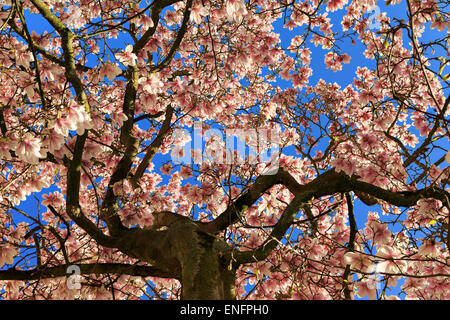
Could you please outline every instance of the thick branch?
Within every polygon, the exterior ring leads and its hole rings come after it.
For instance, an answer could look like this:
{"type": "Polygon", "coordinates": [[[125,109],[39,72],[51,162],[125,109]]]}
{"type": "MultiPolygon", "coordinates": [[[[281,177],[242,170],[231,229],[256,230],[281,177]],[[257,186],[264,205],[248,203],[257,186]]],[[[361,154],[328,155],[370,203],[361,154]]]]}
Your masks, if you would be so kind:
{"type": "Polygon", "coordinates": [[[291,186],[290,190],[295,190],[295,197],[285,210],[274,227],[271,233],[265,242],[260,246],[251,251],[241,252],[237,252],[236,259],[238,264],[249,263],[266,259],[271,252],[281,241],[286,232],[293,222],[300,208],[308,204],[308,201],[331,193],[342,192],[345,188],[342,183],[341,175],[332,170],[326,172],[307,184],[303,185],[296,183],[298,185],[292,185],[292,179],[296,180],[286,171],[282,170],[279,183],[283,184],[283,178],[286,178],[291,186]]]}
{"type": "Polygon", "coordinates": [[[268,190],[275,185],[281,184],[287,187],[292,194],[297,194],[310,191],[313,186],[325,185],[320,195],[326,195],[323,191],[327,189],[327,184],[330,183],[330,184],[338,178],[340,179],[340,175],[333,170],[326,172],[311,182],[305,185],[299,184],[293,176],[284,168],[280,168],[275,175],[264,175],[257,178],[250,188],[229,205],[229,207],[213,221],[206,223],[201,227],[203,231],[211,233],[218,233],[225,229],[232,224],[239,221],[241,214],[250,206],[254,203],[268,190]]]}
{"type": "MultiPolygon", "coordinates": [[[[350,194],[345,192],[345,198],[347,203],[348,209],[349,220],[350,228],[350,232],[349,241],[347,246],[350,251],[354,251],[354,247],[357,230],[356,219],[355,221],[353,201],[350,194]]],[[[348,280],[350,273],[350,265],[346,265],[346,267],[343,276],[343,283],[344,281],[343,287],[344,295],[346,300],[351,300],[351,293],[348,284],[348,280]]]]}
{"type": "MultiPolygon", "coordinates": [[[[101,213],[101,218],[106,222],[111,233],[115,235],[119,234],[124,228],[116,212],[115,205],[117,198],[113,191],[113,184],[129,177],[131,166],[138,153],[139,141],[133,135],[133,128],[135,121],[135,103],[137,94],[139,75],[139,69],[135,66],[129,66],[127,73],[128,82],[125,89],[125,95],[123,105],[123,113],[128,117],[121,128],[120,139],[126,148],[125,152],[116,169],[112,174],[104,200],[102,204],[101,213]]],[[[156,31],[162,9],[179,1],[169,0],[160,0],[155,3],[152,9],[151,16],[153,23],[153,27],[148,29],[141,38],[133,45],[133,52],[137,55],[142,50],[156,31]]],[[[138,168],[137,177],[132,181],[137,181],[146,169],[154,151],[153,144],[157,145],[161,144],[166,132],[166,127],[170,125],[171,116],[173,111],[170,107],[166,114],[166,119],[161,130],[143,161],[138,168]]]]}
{"type": "Polygon", "coordinates": [[[26,38],[29,45],[30,50],[33,56],[35,67],[35,77],[38,84],[39,93],[41,100],[41,102],[43,109],[46,109],[46,103],[45,96],[41,79],[40,74],[40,70],[39,63],[33,41],[28,29],[23,12],[23,8],[19,2],[19,0],[15,0],[15,5],[17,9],[18,14],[23,26],[23,30],[25,31],[26,38]]]}
{"type": "MultiPolygon", "coordinates": [[[[297,183],[293,177],[281,167],[277,174],[272,176],[261,176],[255,182],[247,191],[232,203],[232,205],[214,220],[203,225],[201,229],[207,232],[213,233],[217,233],[223,230],[230,225],[239,221],[240,214],[262,196],[264,192],[276,184],[286,185],[295,196],[294,200],[290,203],[282,215],[264,244],[251,251],[243,252],[237,252],[237,263],[249,263],[265,259],[281,240],[287,230],[294,221],[295,216],[298,211],[303,206],[311,199],[339,193],[344,193],[352,191],[357,192],[363,192],[369,195],[385,201],[393,205],[401,207],[410,207],[415,205],[420,198],[432,198],[444,201],[450,196],[449,192],[435,187],[414,191],[398,192],[390,191],[362,181],[357,180],[357,177],[349,177],[344,174],[335,172],[334,169],[327,171],[312,181],[304,185],[297,183]]],[[[351,227],[356,230],[356,222],[350,218],[351,227]]]]}
{"type": "Polygon", "coordinates": [[[183,21],[175,39],[169,52],[165,59],[160,63],[151,69],[153,71],[160,71],[170,63],[174,56],[187,30],[193,0],[187,0],[186,6],[183,17],[183,21]]]}
{"type": "Polygon", "coordinates": [[[415,161],[416,158],[425,151],[425,149],[429,144],[432,140],[434,133],[439,129],[440,125],[440,119],[444,119],[444,116],[447,110],[450,103],[450,94],[445,101],[444,105],[442,109],[439,114],[438,114],[434,125],[421,145],[416,149],[412,155],[405,160],[403,165],[405,168],[415,161]]]}
{"type": "MultiPolygon", "coordinates": [[[[76,140],[72,159],[68,167],[67,176],[67,191],[66,210],[68,215],[85,231],[102,245],[110,247],[114,245],[116,241],[114,238],[104,235],[102,231],[97,228],[95,224],[83,215],[79,202],[80,181],[81,173],[81,164],[84,146],[89,132],[85,131],[83,135],[78,135],[76,140]]],[[[55,28],[62,38],[62,46],[64,59],[65,75],[74,88],[78,102],[82,104],[88,114],[90,110],[83,84],[76,73],[75,56],[73,48],[73,43],[74,35],[50,10],[45,3],[40,0],[32,0],[32,2],[46,20],[55,28]]],[[[102,216],[110,229],[112,235],[115,235],[114,231],[120,227],[120,220],[117,215],[106,215],[106,218],[102,216]]],[[[134,102],[135,91],[131,98],[134,102]]],[[[135,86],[137,87],[137,79],[133,78],[136,82],[135,86]]],[[[131,123],[133,116],[131,116],[131,123]]]]}
{"type": "Polygon", "coordinates": [[[155,32],[159,21],[159,16],[161,12],[164,8],[173,4],[180,1],[181,0],[160,0],[158,1],[157,1],[152,9],[151,18],[153,22],[153,27],[148,29],[143,35],[136,43],[133,48],[133,52],[136,53],[140,51],[146,44],[148,42],[155,32]]]}
{"type": "Polygon", "coordinates": [[[169,106],[166,111],[165,119],[155,139],[151,143],[148,148],[147,152],[142,160],[138,166],[133,177],[131,181],[134,188],[136,188],[139,180],[142,176],[156,153],[158,151],[170,129],[170,126],[173,113],[173,108],[169,106]]]}
{"type": "Polygon", "coordinates": [[[237,222],[243,212],[263,195],[266,191],[279,182],[279,174],[274,175],[259,176],[247,191],[246,191],[230,204],[227,209],[214,220],[205,224],[200,228],[204,231],[209,233],[216,234],[225,229],[232,224],[237,222]]]}
{"type": "Polygon", "coordinates": [[[138,70],[136,66],[130,66],[128,70],[130,74],[125,90],[125,96],[123,106],[123,111],[128,119],[126,120],[121,128],[121,141],[126,147],[125,152],[111,176],[108,186],[101,208],[100,217],[106,222],[111,234],[118,234],[124,228],[116,211],[115,206],[117,197],[114,193],[113,188],[114,184],[126,178],[130,171],[133,162],[138,152],[139,141],[132,134],[134,122],[134,114],[135,102],[138,85],[138,70]]]}
{"type": "MultiPolygon", "coordinates": [[[[114,263],[93,263],[91,264],[81,264],[77,265],[80,269],[81,275],[99,275],[111,273],[131,275],[131,276],[150,277],[172,278],[173,275],[152,266],[143,266],[114,263]]],[[[51,267],[40,270],[36,269],[28,270],[15,270],[17,269],[0,270],[0,280],[19,280],[26,281],[60,277],[67,276],[67,269],[70,265],[61,265],[56,267],[51,267]]]]}
{"type": "MultiPolygon", "coordinates": [[[[61,66],[61,67],[65,67],[65,64],[63,60],[56,56],[50,53],[31,39],[28,39],[28,38],[24,32],[17,27],[13,20],[12,20],[8,22],[8,23],[11,28],[25,40],[28,44],[33,46],[35,50],[47,59],[61,66]]],[[[93,69],[89,67],[79,63],[76,63],[76,70],[85,72],[90,70],[93,69]]]]}
{"type": "Polygon", "coordinates": [[[161,111],[155,114],[144,114],[133,119],[135,123],[145,119],[152,119],[157,118],[163,115],[164,113],[165,112],[161,111]]]}
{"type": "Polygon", "coordinates": [[[40,0],[31,0],[31,1],[36,8],[37,8],[40,13],[52,26],[60,35],[65,32],[66,28],[66,27],[60,20],[57,16],[55,16],[44,2],[40,0]]]}
{"type": "Polygon", "coordinates": [[[313,192],[306,192],[298,194],[291,203],[287,207],[274,227],[270,235],[264,243],[251,251],[239,252],[236,255],[236,262],[239,264],[250,263],[260,261],[266,259],[272,251],[278,245],[295,218],[299,210],[299,208],[313,198],[313,192]]]}
{"type": "Polygon", "coordinates": [[[317,237],[316,236],[318,232],[318,225],[310,206],[311,205],[305,204],[303,207],[303,211],[306,215],[309,221],[310,221],[312,234],[313,237],[317,237]]]}

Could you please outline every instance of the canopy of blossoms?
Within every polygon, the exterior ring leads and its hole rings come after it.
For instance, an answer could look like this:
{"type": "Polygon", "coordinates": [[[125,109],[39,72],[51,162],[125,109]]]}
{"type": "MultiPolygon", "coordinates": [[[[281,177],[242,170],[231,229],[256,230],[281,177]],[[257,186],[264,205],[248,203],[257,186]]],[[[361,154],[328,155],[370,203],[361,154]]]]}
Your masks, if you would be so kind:
{"type": "Polygon", "coordinates": [[[450,299],[450,168],[449,14],[446,0],[397,0],[378,3],[374,0],[156,0],[152,1],[80,0],[0,0],[0,279],[0,297],[6,299],[138,299],[144,296],[163,299],[196,298],[277,299],[450,299]],[[256,149],[255,158],[230,149],[225,136],[238,136],[256,149]],[[194,283],[226,283],[232,289],[209,294],[194,283]],[[69,266],[77,266],[79,288],[68,288],[69,266]],[[210,280],[203,266],[217,266],[222,278],[210,280]],[[269,160],[260,157],[270,146],[277,150],[269,160]]]}

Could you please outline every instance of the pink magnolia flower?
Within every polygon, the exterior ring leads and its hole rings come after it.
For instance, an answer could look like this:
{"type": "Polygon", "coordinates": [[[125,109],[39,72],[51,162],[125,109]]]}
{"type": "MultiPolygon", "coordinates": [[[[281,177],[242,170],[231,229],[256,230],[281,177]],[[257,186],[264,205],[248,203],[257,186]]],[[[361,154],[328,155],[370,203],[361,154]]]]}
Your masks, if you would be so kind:
{"type": "Polygon", "coordinates": [[[185,165],[181,166],[180,171],[180,172],[183,177],[183,178],[188,179],[186,178],[192,177],[192,169],[188,166],[183,166],[185,165]]]}
{"type": "Polygon", "coordinates": [[[413,123],[414,127],[418,130],[420,131],[420,135],[423,136],[424,136],[428,133],[430,129],[428,125],[427,121],[423,115],[417,113],[410,117],[414,120],[413,123]]]}
{"type": "Polygon", "coordinates": [[[384,260],[377,264],[377,269],[376,267],[377,272],[388,273],[397,273],[402,271],[405,266],[404,262],[397,259],[400,257],[400,252],[395,248],[391,246],[383,245],[378,250],[376,257],[380,257],[384,260]]]}
{"type": "Polygon", "coordinates": [[[14,260],[14,256],[17,255],[17,250],[13,247],[11,245],[5,244],[7,245],[0,245],[0,267],[1,267],[6,264],[12,264],[14,260]]]}
{"type": "Polygon", "coordinates": [[[261,225],[262,221],[262,217],[257,210],[252,210],[250,209],[247,211],[248,215],[248,219],[247,219],[249,224],[253,226],[261,225]]]}
{"type": "Polygon", "coordinates": [[[171,154],[172,158],[173,156],[173,160],[181,161],[178,159],[183,159],[185,155],[185,151],[183,147],[177,146],[176,146],[172,149],[171,154]]]}
{"type": "Polygon", "coordinates": [[[67,14],[68,12],[67,24],[69,27],[77,29],[83,26],[82,13],[81,9],[78,6],[74,5],[69,5],[67,14]]]}
{"type": "Polygon", "coordinates": [[[346,5],[348,2],[348,0],[330,0],[329,2],[328,0],[327,9],[325,10],[333,12],[339,9],[342,9],[344,5],[346,5]]]}
{"type": "Polygon", "coordinates": [[[375,221],[371,223],[370,227],[372,228],[373,232],[373,240],[375,244],[384,244],[388,242],[391,238],[392,233],[388,229],[386,224],[383,224],[375,221]]]}
{"type": "Polygon", "coordinates": [[[346,174],[350,176],[356,171],[356,164],[352,161],[348,159],[336,158],[332,160],[332,165],[335,167],[337,172],[344,171],[345,173],[346,174]]]}
{"type": "Polygon", "coordinates": [[[276,291],[280,289],[280,282],[270,278],[264,282],[264,288],[270,292],[272,292],[276,291]]]}
{"type": "Polygon", "coordinates": [[[45,199],[42,201],[42,205],[45,206],[51,205],[55,207],[60,205],[64,203],[64,199],[61,194],[62,193],[56,192],[52,192],[54,193],[44,194],[41,196],[45,199]]]}
{"type": "Polygon", "coordinates": [[[438,210],[437,208],[437,204],[434,200],[430,199],[421,199],[417,201],[416,207],[417,212],[419,216],[420,217],[424,219],[432,219],[438,210]]]}
{"type": "Polygon", "coordinates": [[[119,127],[121,127],[123,126],[123,122],[127,120],[128,119],[127,115],[126,115],[121,111],[120,111],[113,114],[113,121],[119,125],[119,127]]]}
{"type": "Polygon", "coordinates": [[[139,211],[140,220],[139,225],[142,227],[147,227],[153,225],[154,221],[154,218],[149,209],[143,209],[139,211]]]}
{"type": "Polygon", "coordinates": [[[444,31],[449,25],[450,27],[450,22],[448,21],[444,21],[440,19],[436,19],[431,25],[431,29],[437,28],[438,31],[444,31]]]}
{"type": "Polygon", "coordinates": [[[312,69],[306,66],[307,67],[301,67],[298,72],[292,75],[292,82],[294,86],[300,88],[304,86],[309,82],[309,78],[312,74],[312,69]]]}
{"type": "Polygon", "coordinates": [[[75,124],[75,127],[78,135],[82,135],[86,129],[87,130],[88,130],[92,128],[92,121],[89,115],[82,106],[77,105],[73,105],[69,107],[69,112],[67,118],[67,119],[71,125],[75,124]]]}
{"type": "Polygon", "coordinates": [[[403,139],[404,143],[412,147],[416,147],[415,146],[419,141],[417,137],[413,134],[412,133],[408,133],[403,139]]]}
{"type": "Polygon", "coordinates": [[[355,284],[355,289],[356,287],[357,291],[356,295],[361,298],[365,297],[367,295],[369,299],[374,300],[376,299],[376,296],[377,292],[376,287],[373,283],[373,280],[368,280],[370,281],[359,282],[355,284]]]}
{"type": "Polygon", "coordinates": [[[90,51],[95,54],[100,52],[100,47],[99,47],[94,39],[90,39],[88,40],[88,44],[90,47],[90,51]]]}
{"type": "Polygon", "coordinates": [[[136,64],[137,58],[136,54],[133,53],[133,47],[132,45],[128,45],[125,49],[125,51],[123,52],[118,53],[114,56],[125,66],[129,66],[128,65],[134,66],[136,64]]]}
{"type": "Polygon", "coordinates": [[[179,15],[178,17],[177,12],[168,10],[166,13],[165,18],[166,24],[169,26],[171,26],[177,23],[178,23],[178,21],[179,15]]]}
{"type": "Polygon", "coordinates": [[[73,122],[69,121],[66,117],[58,117],[58,118],[54,120],[50,127],[53,128],[53,131],[58,134],[62,136],[68,136],[69,134],[69,130],[75,130],[76,128],[75,123],[77,122],[73,122]]]}
{"type": "Polygon", "coordinates": [[[147,77],[143,77],[139,79],[139,84],[143,86],[143,90],[150,94],[156,94],[160,92],[162,87],[164,86],[163,82],[161,81],[158,74],[151,74],[151,75],[147,77]]]}
{"type": "Polygon", "coordinates": [[[230,20],[234,20],[238,22],[241,21],[242,17],[248,13],[247,9],[246,9],[244,1],[240,0],[228,0],[226,6],[226,11],[227,15],[230,20]]]}
{"type": "MultiPolygon", "coordinates": [[[[142,110],[148,113],[149,113],[156,110],[154,109],[157,109],[157,98],[158,98],[156,94],[150,94],[142,93],[140,96],[140,102],[142,110]]],[[[153,112],[156,113],[158,112],[153,112]]]]}
{"type": "Polygon", "coordinates": [[[430,240],[425,240],[422,245],[419,249],[418,252],[421,256],[426,257],[434,258],[438,256],[439,254],[439,247],[443,244],[441,243],[430,240]]]}
{"type": "Polygon", "coordinates": [[[342,70],[342,63],[346,63],[346,64],[350,63],[351,56],[350,58],[350,56],[346,54],[338,55],[332,52],[331,52],[327,54],[326,53],[324,61],[327,69],[329,68],[334,72],[342,70]]]}
{"type": "Polygon", "coordinates": [[[83,154],[83,159],[87,160],[92,158],[96,156],[103,151],[104,151],[104,147],[101,145],[97,143],[90,140],[88,140],[85,144],[85,146],[83,154]]]}
{"type": "Polygon", "coordinates": [[[298,53],[300,54],[300,60],[305,64],[310,64],[311,60],[311,51],[307,48],[301,48],[298,53]]]}
{"type": "Polygon", "coordinates": [[[375,135],[367,133],[362,133],[364,134],[360,134],[359,139],[359,143],[360,143],[362,148],[366,150],[371,150],[375,147],[377,143],[377,139],[375,135]]]}
{"type": "Polygon", "coordinates": [[[245,246],[250,248],[254,248],[262,244],[263,240],[262,238],[257,235],[253,234],[247,239],[246,243],[245,241],[245,246]]]}
{"type": "Polygon", "coordinates": [[[132,191],[132,188],[130,183],[129,180],[125,179],[117,182],[113,185],[113,191],[115,195],[117,195],[121,196],[128,193],[132,191]]]}
{"type": "Polygon", "coordinates": [[[369,167],[364,169],[362,173],[363,178],[362,180],[369,183],[374,184],[377,179],[378,176],[380,175],[376,168],[372,167],[374,166],[369,166],[369,167]]]}
{"type": "Polygon", "coordinates": [[[375,97],[372,92],[371,92],[367,90],[362,90],[360,94],[359,95],[359,101],[361,104],[362,105],[366,105],[370,102],[374,102],[376,98],[375,97]]]}
{"type": "Polygon", "coordinates": [[[344,255],[344,263],[348,265],[350,265],[351,269],[358,270],[364,272],[369,269],[370,266],[373,265],[373,262],[369,256],[358,252],[349,252],[344,255]]]}
{"type": "Polygon", "coordinates": [[[320,260],[327,252],[326,253],[326,248],[321,244],[318,243],[317,239],[314,239],[312,246],[308,249],[308,258],[310,258],[316,260],[320,260]]]}
{"type": "Polygon", "coordinates": [[[207,8],[198,3],[191,9],[190,21],[192,21],[196,24],[200,24],[202,20],[203,17],[208,15],[208,11],[207,8]]]}
{"type": "Polygon", "coordinates": [[[63,136],[59,134],[54,130],[50,130],[49,135],[45,138],[43,143],[46,147],[51,153],[54,153],[54,151],[59,150],[64,143],[65,141],[63,136]]]}
{"type": "MultiPolygon", "coordinates": [[[[295,22],[297,26],[302,26],[302,25],[307,23],[309,19],[308,20],[308,15],[303,13],[304,12],[308,12],[306,11],[300,12],[300,10],[298,11],[294,11],[294,14],[293,12],[292,17],[295,22]]],[[[306,2],[303,4],[306,6],[304,9],[308,10],[308,7],[307,7],[309,4],[310,3],[306,2]]],[[[301,3],[300,6],[302,6],[301,3]]]]}
{"type": "Polygon", "coordinates": [[[290,20],[284,25],[284,27],[289,29],[291,32],[293,29],[294,28],[298,25],[294,22],[295,21],[290,20]]]}
{"type": "Polygon", "coordinates": [[[50,187],[51,183],[51,179],[42,177],[39,175],[37,175],[29,181],[26,187],[29,191],[30,193],[33,192],[38,192],[42,190],[43,188],[47,188],[50,187]]]}
{"type": "Polygon", "coordinates": [[[163,165],[161,169],[161,173],[166,175],[170,175],[170,174],[172,170],[172,164],[170,163],[163,165]]]}
{"type": "MultiPolygon", "coordinates": [[[[8,298],[13,300],[17,300],[19,297],[19,291],[23,285],[23,281],[6,281],[6,282],[3,288],[8,295],[8,298]]],[[[70,290],[65,290],[68,291],[70,290]]],[[[1,263],[0,265],[1,267],[1,263]]]]}
{"type": "Polygon", "coordinates": [[[144,15],[142,15],[139,20],[142,25],[144,29],[148,29],[154,27],[154,23],[150,16],[144,15]]]}
{"type": "Polygon", "coordinates": [[[109,61],[107,61],[100,67],[99,74],[100,81],[102,81],[105,77],[109,79],[111,81],[119,75],[122,71],[117,65],[115,62],[114,64],[109,61]]]}
{"type": "Polygon", "coordinates": [[[19,205],[21,202],[26,200],[28,195],[30,195],[30,192],[25,188],[19,188],[13,193],[12,200],[15,205],[19,205]]]}
{"type": "Polygon", "coordinates": [[[32,164],[36,164],[39,162],[39,158],[46,156],[41,153],[41,143],[40,139],[34,137],[28,133],[24,135],[21,141],[20,141],[16,150],[18,157],[22,160],[32,164]]]}

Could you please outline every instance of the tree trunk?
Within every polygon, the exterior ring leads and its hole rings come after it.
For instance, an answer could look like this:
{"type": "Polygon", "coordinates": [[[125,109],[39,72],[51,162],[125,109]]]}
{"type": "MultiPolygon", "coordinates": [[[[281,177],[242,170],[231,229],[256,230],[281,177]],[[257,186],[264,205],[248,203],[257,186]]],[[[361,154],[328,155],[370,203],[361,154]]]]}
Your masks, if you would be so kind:
{"type": "Polygon", "coordinates": [[[120,250],[128,255],[147,262],[180,280],[182,287],[181,299],[192,300],[235,300],[235,282],[236,268],[232,258],[231,249],[224,240],[201,230],[191,219],[182,219],[172,223],[164,231],[150,230],[136,230],[123,239],[120,250]]]}
{"type": "Polygon", "coordinates": [[[223,240],[200,230],[197,225],[188,222],[170,226],[175,235],[173,239],[173,252],[180,263],[181,267],[182,299],[191,300],[224,300],[235,299],[235,277],[236,271],[231,259],[230,249],[223,240]]]}

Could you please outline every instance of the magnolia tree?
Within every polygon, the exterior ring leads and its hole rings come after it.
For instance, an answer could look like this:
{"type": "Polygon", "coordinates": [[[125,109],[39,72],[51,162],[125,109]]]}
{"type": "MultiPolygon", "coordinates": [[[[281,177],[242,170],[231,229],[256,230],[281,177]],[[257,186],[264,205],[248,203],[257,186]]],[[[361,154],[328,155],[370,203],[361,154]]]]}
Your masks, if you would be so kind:
{"type": "Polygon", "coordinates": [[[151,1],[79,0],[1,0],[0,25],[0,130],[0,296],[4,299],[137,299],[145,296],[164,299],[337,299],[371,298],[450,299],[450,289],[449,116],[448,50],[449,2],[442,0],[396,0],[378,4],[373,0],[155,0],[151,1]],[[313,61],[334,77],[313,81],[313,61]],[[338,80],[352,63],[355,67],[347,84],[338,80]]]}

